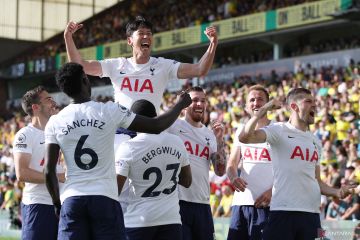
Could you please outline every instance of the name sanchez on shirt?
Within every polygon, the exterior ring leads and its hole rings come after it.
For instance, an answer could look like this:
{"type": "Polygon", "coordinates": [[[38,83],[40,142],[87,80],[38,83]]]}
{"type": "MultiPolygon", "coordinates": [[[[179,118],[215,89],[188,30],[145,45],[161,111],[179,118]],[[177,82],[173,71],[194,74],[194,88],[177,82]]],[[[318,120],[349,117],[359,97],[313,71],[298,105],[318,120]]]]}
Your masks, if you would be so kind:
{"type": "Polygon", "coordinates": [[[80,127],[92,127],[97,128],[101,130],[104,130],[103,127],[105,124],[105,122],[97,120],[98,119],[80,119],[82,120],[77,120],[72,122],[71,124],[67,124],[67,128],[63,128],[62,131],[65,135],[69,134],[71,131],[72,130],[73,130],[80,127]]]}

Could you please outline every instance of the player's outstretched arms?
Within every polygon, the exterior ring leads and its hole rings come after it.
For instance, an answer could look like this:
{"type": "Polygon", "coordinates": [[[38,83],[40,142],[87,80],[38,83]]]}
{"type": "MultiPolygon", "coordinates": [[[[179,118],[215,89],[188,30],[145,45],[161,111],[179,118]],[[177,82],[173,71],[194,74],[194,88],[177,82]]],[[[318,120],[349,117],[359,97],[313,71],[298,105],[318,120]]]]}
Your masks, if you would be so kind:
{"type": "Polygon", "coordinates": [[[73,38],[73,34],[77,31],[83,27],[83,24],[75,23],[77,22],[70,21],[67,25],[64,32],[64,36],[66,49],[69,62],[74,62],[82,65],[86,74],[91,75],[97,76],[101,76],[102,74],[102,70],[101,65],[98,61],[94,60],[83,60],[74,42],[73,38]]]}
{"type": "Polygon", "coordinates": [[[52,199],[52,201],[54,205],[56,215],[59,217],[61,206],[59,189],[58,178],[56,172],[56,167],[58,162],[60,149],[59,145],[55,144],[46,144],[45,161],[45,166],[44,170],[45,180],[46,186],[49,192],[52,199]]]}
{"type": "Polygon", "coordinates": [[[190,95],[187,92],[183,91],[180,95],[176,104],[168,111],[156,117],[152,118],[146,117],[138,114],[128,128],[130,130],[138,132],[157,134],[163,131],[171,126],[175,121],[183,109],[189,106],[192,102],[190,95]]]}
{"type": "Polygon", "coordinates": [[[182,167],[179,176],[179,181],[178,183],[183,186],[183,187],[188,188],[191,186],[192,180],[192,176],[191,169],[190,165],[185,165],[187,166],[182,167]]]}
{"type": "Polygon", "coordinates": [[[205,34],[208,38],[210,42],[209,46],[207,50],[201,58],[198,63],[193,64],[185,63],[181,63],[177,74],[179,79],[182,79],[196,77],[200,77],[206,75],[209,71],[210,70],[213,63],[214,58],[218,42],[217,34],[215,26],[208,26],[204,32],[205,34]]]}

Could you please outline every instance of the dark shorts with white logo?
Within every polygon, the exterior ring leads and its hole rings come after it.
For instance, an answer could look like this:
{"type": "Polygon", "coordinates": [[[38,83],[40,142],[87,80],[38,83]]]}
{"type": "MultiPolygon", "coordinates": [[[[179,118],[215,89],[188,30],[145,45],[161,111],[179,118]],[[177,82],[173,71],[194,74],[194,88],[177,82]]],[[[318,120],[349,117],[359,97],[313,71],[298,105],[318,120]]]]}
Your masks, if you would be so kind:
{"type": "Polygon", "coordinates": [[[54,205],[38,204],[32,204],[26,205],[22,203],[21,205],[22,225],[22,240],[46,240],[57,239],[58,225],[58,220],[55,214],[54,205]]]}
{"type": "Polygon", "coordinates": [[[232,212],[229,229],[228,235],[227,239],[230,240],[247,239],[251,240],[262,239],[262,233],[268,219],[269,213],[269,207],[265,208],[256,208],[250,205],[244,206],[240,206],[234,205],[236,206],[232,206],[232,212]]]}
{"type": "Polygon", "coordinates": [[[113,199],[103,196],[75,196],[65,199],[65,200],[61,207],[59,227],[58,239],[64,240],[71,239],[75,240],[84,239],[91,239],[114,240],[114,239],[125,240],[125,232],[123,214],[119,202],[113,199]]]}
{"type": "Polygon", "coordinates": [[[274,240],[285,239],[290,240],[305,239],[313,239],[321,237],[322,231],[320,221],[320,217],[318,213],[303,212],[297,211],[270,211],[268,223],[265,228],[263,234],[263,240],[274,240]]]}
{"type": "Polygon", "coordinates": [[[176,240],[182,240],[182,233],[181,224],[166,224],[168,225],[163,225],[147,227],[131,228],[126,228],[126,234],[127,240],[142,240],[146,239],[147,240],[169,240],[167,239],[176,240]]]}
{"type": "Polygon", "coordinates": [[[195,203],[179,200],[180,209],[180,213],[182,222],[182,228],[183,240],[211,240],[215,238],[214,227],[212,215],[210,205],[206,204],[195,203]]]}

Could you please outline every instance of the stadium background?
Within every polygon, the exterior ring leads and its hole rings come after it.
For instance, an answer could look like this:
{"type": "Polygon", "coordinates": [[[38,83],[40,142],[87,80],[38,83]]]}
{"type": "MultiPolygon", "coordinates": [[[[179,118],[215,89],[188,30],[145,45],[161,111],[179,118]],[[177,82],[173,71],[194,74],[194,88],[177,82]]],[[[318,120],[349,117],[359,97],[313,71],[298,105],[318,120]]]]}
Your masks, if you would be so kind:
{"type": "MultiPolygon", "coordinates": [[[[202,32],[209,24],[217,26],[219,42],[213,67],[209,74],[200,79],[172,80],[168,87],[168,92],[164,96],[164,110],[175,100],[173,92],[192,84],[201,84],[208,90],[209,104],[207,120],[218,118],[226,124],[226,138],[229,150],[236,127],[247,119],[243,106],[248,86],[255,83],[266,84],[272,96],[284,97],[291,87],[302,86],[310,89],[317,97],[319,107],[313,131],[323,141],[322,168],[322,179],[335,186],[347,181],[360,182],[359,114],[360,94],[360,75],[358,69],[360,62],[360,0],[328,0],[316,1],[294,0],[242,0],[184,1],[168,0],[124,0],[0,0],[0,148],[0,184],[2,208],[0,215],[0,237],[19,237],[14,221],[18,217],[17,204],[21,196],[21,185],[15,179],[11,151],[11,143],[15,132],[27,122],[19,106],[21,96],[29,89],[40,84],[46,86],[59,104],[66,105],[68,99],[58,92],[54,79],[54,72],[66,61],[66,57],[62,32],[69,20],[83,22],[85,27],[75,34],[75,41],[85,59],[99,59],[131,55],[131,51],[126,42],[124,26],[130,18],[141,15],[153,22],[155,29],[152,55],[170,58],[183,62],[196,62],[207,48],[207,38],[202,32]]],[[[218,239],[222,239],[228,228],[228,219],[217,212],[218,205],[228,208],[232,193],[226,178],[216,178],[211,174],[212,204],[218,239]]],[[[347,208],[355,210],[348,220],[322,221],[330,239],[352,239],[354,228],[360,218],[360,203],[351,198],[347,200],[347,208]]],[[[112,99],[113,91],[109,80],[92,77],[93,98],[102,101],[112,99]]],[[[288,112],[280,110],[269,116],[278,120],[286,120],[288,112]]],[[[323,211],[332,203],[332,199],[323,199],[323,211]]]]}

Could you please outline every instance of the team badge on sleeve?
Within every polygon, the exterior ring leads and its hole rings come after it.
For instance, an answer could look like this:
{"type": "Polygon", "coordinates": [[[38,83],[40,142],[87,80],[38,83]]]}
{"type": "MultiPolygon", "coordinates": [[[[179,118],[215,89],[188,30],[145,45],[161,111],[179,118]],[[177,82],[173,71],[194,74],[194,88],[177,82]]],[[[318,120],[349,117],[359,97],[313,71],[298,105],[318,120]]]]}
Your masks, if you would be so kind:
{"type": "Polygon", "coordinates": [[[119,109],[120,107],[121,112],[126,114],[127,118],[128,117],[131,115],[131,111],[127,108],[125,107],[120,104],[118,104],[119,109]]]}
{"type": "Polygon", "coordinates": [[[16,147],[20,149],[21,148],[26,148],[27,146],[27,144],[25,144],[26,138],[26,137],[22,132],[17,138],[15,144],[16,147]]]}

